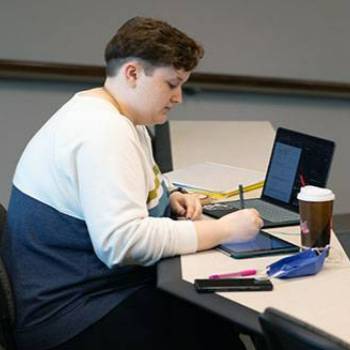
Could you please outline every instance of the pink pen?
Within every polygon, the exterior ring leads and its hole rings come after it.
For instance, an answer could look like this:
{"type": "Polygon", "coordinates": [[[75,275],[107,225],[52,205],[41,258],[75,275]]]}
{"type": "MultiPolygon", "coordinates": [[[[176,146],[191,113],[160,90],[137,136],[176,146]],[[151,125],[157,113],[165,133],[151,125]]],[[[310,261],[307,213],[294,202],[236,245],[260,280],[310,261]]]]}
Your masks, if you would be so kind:
{"type": "Polygon", "coordinates": [[[229,278],[242,277],[256,275],[258,271],[255,269],[246,269],[248,270],[244,270],[235,272],[220,274],[213,274],[209,276],[209,279],[220,279],[229,278]]]}

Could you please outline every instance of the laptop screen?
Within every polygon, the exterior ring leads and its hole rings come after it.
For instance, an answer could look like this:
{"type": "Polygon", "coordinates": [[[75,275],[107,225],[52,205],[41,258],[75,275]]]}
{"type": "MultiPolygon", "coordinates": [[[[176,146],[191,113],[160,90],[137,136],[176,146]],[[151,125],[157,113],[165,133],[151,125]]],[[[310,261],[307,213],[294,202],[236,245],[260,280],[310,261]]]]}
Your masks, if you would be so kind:
{"type": "Polygon", "coordinates": [[[310,185],[325,187],[326,185],[335,146],[334,142],[283,128],[278,128],[275,139],[262,195],[263,199],[294,211],[298,211],[298,200],[296,198],[301,186],[310,185]]]}

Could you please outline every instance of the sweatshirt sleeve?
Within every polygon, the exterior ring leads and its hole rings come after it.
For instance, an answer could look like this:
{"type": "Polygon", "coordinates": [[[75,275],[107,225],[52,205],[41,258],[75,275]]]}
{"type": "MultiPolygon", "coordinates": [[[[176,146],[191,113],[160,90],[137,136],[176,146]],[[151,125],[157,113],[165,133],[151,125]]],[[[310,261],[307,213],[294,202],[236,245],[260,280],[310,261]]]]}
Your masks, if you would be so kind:
{"type": "Polygon", "coordinates": [[[75,174],[81,208],[97,256],[110,268],[118,264],[138,264],[147,266],[153,264],[163,257],[195,252],[197,248],[197,238],[193,222],[189,221],[175,221],[169,218],[149,217],[146,203],[148,192],[146,174],[147,163],[143,152],[128,121],[123,120],[116,122],[114,118],[106,118],[90,126],[74,152],[75,174]]]}

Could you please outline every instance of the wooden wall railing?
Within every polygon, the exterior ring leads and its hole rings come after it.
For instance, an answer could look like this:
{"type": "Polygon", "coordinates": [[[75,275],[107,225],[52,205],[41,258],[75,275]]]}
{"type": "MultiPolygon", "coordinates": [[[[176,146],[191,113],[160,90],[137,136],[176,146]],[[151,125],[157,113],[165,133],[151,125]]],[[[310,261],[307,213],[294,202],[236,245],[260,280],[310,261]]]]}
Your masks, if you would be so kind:
{"type": "MultiPolygon", "coordinates": [[[[278,78],[235,75],[214,74],[195,72],[184,86],[185,92],[194,93],[204,90],[219,91],[244,92],[268,94],[309,96],[320,97],[350,99],[350,83],[331,82],[307,80],[278,78]]],[[[0,79],[19,79],[42,80],[50,80],[72,82],[86,82],[99,84],[103,82],[104,76],[104,67],[95,65],[83,65],[51,63],[32,61],[8,60],[0,59],[0,79]]]]}

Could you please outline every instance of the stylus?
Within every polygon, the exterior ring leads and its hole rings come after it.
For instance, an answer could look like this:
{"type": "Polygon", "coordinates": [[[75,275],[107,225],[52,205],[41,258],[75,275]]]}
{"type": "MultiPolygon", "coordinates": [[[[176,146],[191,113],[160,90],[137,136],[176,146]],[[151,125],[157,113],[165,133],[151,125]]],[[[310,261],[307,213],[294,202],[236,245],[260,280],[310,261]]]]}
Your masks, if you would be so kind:
{"type": "Polygon", "coordinates": [[[244,199],[243,188],[242,184],[239,184],[239,193],[240,205],[240,209],[244,209],[245,208],[244,199]]]}
{"type": "Polygon", "coordinates": [[[220,274],[213,274],[209,276],[209,279],[220,279],[227,278],[242,277],[256,275],[258,271],[255,269],[246,269],[248,270],[244,270],[235,272],[220,274]]]}

